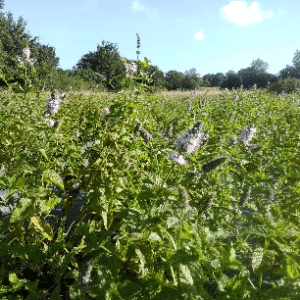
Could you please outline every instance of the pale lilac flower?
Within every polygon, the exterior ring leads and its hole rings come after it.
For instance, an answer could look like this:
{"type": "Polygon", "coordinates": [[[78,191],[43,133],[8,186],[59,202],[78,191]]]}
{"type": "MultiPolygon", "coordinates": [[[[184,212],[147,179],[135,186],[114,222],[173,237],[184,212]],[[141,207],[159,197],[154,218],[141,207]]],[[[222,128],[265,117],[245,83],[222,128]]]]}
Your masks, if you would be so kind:
{"type": "Polygon", "coordinates": [[[126,65],[126,73],[133,73],[137,71],[137,64],[133,62],[130,62],[132,63],[126,65]]]}
{"type": "Polygon", "coordinates": [[[235,94],[234,97],[234,101],[238,100],[239,98],[238,94],[235,94]]]}
{"type": "Polygon", "coordinates": [[[25,60],[26,61],[32,66],[33,66],[36,61],[36,59],[34,58],[30,58],[30,49],[31,48],[27,47],[22,50],[23,52],[22,57],[18,56],[16,56],[16,58],[19,64],[23,64],[25,60]]]}
{"type": "Polygon", "coordinates": [[[178,137],[176,147],[185,151],[189,154],[191,154],[197,150],[198,146],[203,144],[208,138],[209,137],[208,133],[203,133],[199,131],[201,131],[204,124],[203,120],[199,121],[191,128],[184,134],[178,137]]]}
{"type": "Polygon", "coordinates": [[[45,119],[45,123],[51,127],[53,127],[55,123],[55,120],[53,120],[50,118],[51,119],[47,118],[45,119]]]}
{"type": "Polygon", "coordinates": [[[87,288],[88,285],[90,280],[91,274],[93,267],[93,260],[88,260],[90,261],[85,262],[81,267],[79,271],[79,276],[78,281],[76,281],[77,286],[81,289],[83,289],[87,288]]]}
{"type": "Polygon", "coordinates": [[[255,83],[253,87],[256,91],[257,88],[257,85],[255,83]]]}
{"type": "Polygon", "coordinates": [[[228,88],[225,88],[223,92],[224,92],[224,94],[230,93],[229,92],[228,88]]]}
{"type": "Polygon", "coordinates": [[[238,142],[240,141],[244,143],[246,145],[248,145],[250,141],[251,141],[253,137],[256,132],[256,128],[252,125],[251,125],[246,128],[242,130],[240,137],[238,138],[238,142]]]}
{"type": "Polygon", "coordinates": [[[171,123],[169,123],[167,130],[167,134],[170,138],[172,136],[173,130],[173,124],[171,123]]]}
{"type": "Polygon", "coordinates": [[[109,108],[107,107],[106,106],[103,110],[103,114],[108,114],[109,112],[109,108]]]}
{"type": "Polygon", "coordinates": [[[243,84],[240,85],[240,90],[243,90],[243,84]]]}
{"type": "Polygon", "coordinates": [[[169,159],[174,162],[178,163],[180,165],[185,165],[186,163],[186,162],[183,156],[178,154],[178,153],[174,151],[170,151],[172,152],[169,155],[169,159]]]}
{"type": "Polygon", "coordinates": [[[187,113],[192,110],[192,106],[193,105],[189,104],[186,109],[186,113],[187,113]]]}
{"type": "Polygon", "coordinates": [[[52,91],[52,94],[49,96],[48,101],[46,105],[47,106],[45,110],[46,114],[51,114],[49,115],[55,114],[57,113],[60,107],[61,103],[67,103],[67,101],[63,101],[64,97],[65,99],[65,95],[66,94],[62,93],[58,96],[59,95],[55,95],[55,91],[52,91]]]}

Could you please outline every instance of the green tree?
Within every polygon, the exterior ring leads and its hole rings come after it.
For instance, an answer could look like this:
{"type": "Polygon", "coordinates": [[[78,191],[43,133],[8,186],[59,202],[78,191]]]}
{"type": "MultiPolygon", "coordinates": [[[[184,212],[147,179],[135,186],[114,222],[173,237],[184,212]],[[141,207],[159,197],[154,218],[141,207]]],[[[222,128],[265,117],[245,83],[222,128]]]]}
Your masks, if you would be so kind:
{"type": "Polygon", "coordinates": [[[85,69],[89,68],[95,72],[98,77],[97,82],[106,82],[107,88],[111,91],[121,89],[120,81],[125,77],[126,67],[125,69],[124,63],[120,56],[117,44],[107,42],[106,44],[104,40],[102,42],[102,47],[99,45],[97,45],[97,50],[94,52],[90,52],[87,54],[83,55],[79,62],[76,65],[78,69],[85,69]]]}
{"type": "Polygon", "coordinates": [[[283,69],[279,71],[279,77],[283,79],[288,77],[295,78],[300,78],[297,70],[295,67],[296,66],[285,65],[287,66],[283,69]]]}
{"type": "MultiPolygon", "coordinates": [[[[16,56],[21,56],[24,48],[28,46],[31,51],[31,57],[37,59],[34,67],[37,73],[38,78],[41,83],[41,87],[46,85],[49,81],[49,79],[53,78],[55,69],[59,63],[59,58],[55,57],[55,50],[51,47],[43,45],[35,41],[40,38],[38,37],[32,38],[30,34],[25,32],[25,27],[27,24],[22,17],[19,17],[17,22],[14,22],[12,13],[8,12],[6,18],[4,14],[1,13],[0,18],[0,27],[2,47],[2,54],[6,57],[5,61],[1,65],[1,69],[9,83],[18,82],[22,84],[22,80],[18,76],[18,70],[16,56]]],[[[2,80],[0,80],[0,86],[6,86],[6,83],[2,80]]]]}
{"type": "Polygon", "coordinates": [[[233,88],[239,88],[242,83],[243,85],[243,80],[241,76],[237,74],[231,73],[226,73],[228,74],[226,80],[222,82],[221,86],[222,90],[224,88],[228,88],[230,91],[233,88]]]}
{"type": "Polygon", "coordinates": [[[260,59],[259,58],[257,59],[252,61],[252,62],[250,67],[254,69],[258,73],[265,73],[268,68],[269,64],[265,62],[264,62],[260,59]]]}
{"type": "Polygon", "coordinates": [[[296,53],[295,51],[294,56],[292,62],[295,68],[296,77],[294,78],[300,78],[300,51],[298,50],[296,50],[296,53]]]}
{"type": "Polygon", "coordinates": [[[186,78],[185,79],[184,84],[184,88],[186,88],[191,90],[197,88],[202,85],[202,80],[200,76],[201,75],[196,72],[196,68],[191,68],[191,69],[187,71],[186,70],[184,74],[186,78]]]}
{"type": "Polygon", "coordinates": [[[180,89],[184,88],[184,82],[186,77],[185,76],[182,72],[178,72],[174,70],[171,70],[167,72],[165,77],[166,79],[166,86],[168,90],[173,90],[180,89]]]}

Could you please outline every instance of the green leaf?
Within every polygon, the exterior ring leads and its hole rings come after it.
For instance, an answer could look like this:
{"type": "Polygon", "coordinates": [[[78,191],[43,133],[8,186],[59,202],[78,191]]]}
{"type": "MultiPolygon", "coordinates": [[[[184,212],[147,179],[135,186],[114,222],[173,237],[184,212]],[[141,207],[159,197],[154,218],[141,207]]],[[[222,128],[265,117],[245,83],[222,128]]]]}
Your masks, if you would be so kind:
{"type": "Polygon", "coordinates": [[[17,204],[10,217],[10,223],[14,223],[26,220],[26,219],[31,217],[34,213],[33,204],[34,206],[34,201],[35,200],[31,199],[20,198],[17,204]]]}
{"type": "Polygon", "coordinates": [[[38,217],[34,216],[32,218],[31,216],[31,221],[39,232],[46,238],[51,241],[53,237],[53,233],[50,224],[47,223],[42,221],[38,215],[38,217]]]}
{"type": "Polygon", "coordinates": [[[124,299],[128,299],[136,293],[142,289],[142,288],[143,287],[138,284],[129,280],[126,280],[122,282],[117,284],[117,288],[123,300],[124,299]]]}
{"type": "Polygon", "coordinates": [[[263,259],[264,251],[264,250],[261,246],[257,246],[259,247],[256,247],[253,253],[252,261],[252,265],[253,271],[258,268],[259,268],[260,265],[263,259]]]}
{"type": "Polygon", "coordinates": [[[27,280],[25,279],[21,279],[21,280],[18,278],[16,273],[12,272],[10,272],[9,275],[9,281],[13,287],[13,291],[15,291],[15,292],[21,289],[25,284],[27,280]]]}
{"type": "Polygon", "coordinates": [[[49,159],[46,153],[45,149],[39,149],[39,153],[40,151],[42,155],[48,162],[49,160],[49,159]]]}
{"type": "Polygon", "coordinates": [[[50,183],[50,184],[53,183],[58,187],[63,190],[64,190],[64,185],[62,177],[57,173],[53,170],[47,170],[42,173],[42,177],[41,181],[44,181],[50,183]]]}

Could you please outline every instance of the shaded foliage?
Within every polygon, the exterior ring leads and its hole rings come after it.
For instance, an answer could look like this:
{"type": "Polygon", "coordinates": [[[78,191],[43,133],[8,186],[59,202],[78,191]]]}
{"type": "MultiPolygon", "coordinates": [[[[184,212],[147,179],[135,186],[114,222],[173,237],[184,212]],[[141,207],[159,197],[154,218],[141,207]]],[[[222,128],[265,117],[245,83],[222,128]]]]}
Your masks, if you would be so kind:
{"type": "Polygon", "coordinates": [[[224,88],[228,88],[230,91],[233,88],[238,89],[243,82],[243,81],[241,76],[237,74],[229,73],[226,80],[222,82],[221,86],[222,90],[224,88]]]}
{"type": "MultiPolygon", "coordinates": [[[[8,83],[18,82],[22,85],[22,79],[19,78],[18,74],[19,70],[15,58],[17,55],[21,56],[24,48],[28,46],[31,51],[31,57],[36,58],[36,62],[34,66],[38,77],[41,83],[41,87],[51,84],[51,79],[53,84],[53,78],[55,73],[55,69],[59,64],[59,58],[55,56],[55,51],[53,47],[43,45],[35,41],[40,38],[38,37],[32,38],[30,34],[25,32],[25,27],[27,24],[22,17],[19,17],[17,22],[14,22],[12,13],[8,12],[6,17],[1,12],[0,19],[1,43],[2,43],[1,56],[5,56],[5,60],[1,61],[1,70],[4,74],[8,83]]],[[[4,81],[0,79],[0,86],[6,86],[4,81]]]]}
{"type": "Polygon", "coordinates": [[[107,87],[110,91],[121,89],[120,80],[125,77],[125,72],[126,70],[122,60],[119,53],[117,44],[110,43],[103,40],[102,43],[102,47],[99,45],[97,45],[97,50],[84,55],[76,65],[78,69],[90,69],[99,75],[97,81],[100,83],[105,82],[107,87]]]}

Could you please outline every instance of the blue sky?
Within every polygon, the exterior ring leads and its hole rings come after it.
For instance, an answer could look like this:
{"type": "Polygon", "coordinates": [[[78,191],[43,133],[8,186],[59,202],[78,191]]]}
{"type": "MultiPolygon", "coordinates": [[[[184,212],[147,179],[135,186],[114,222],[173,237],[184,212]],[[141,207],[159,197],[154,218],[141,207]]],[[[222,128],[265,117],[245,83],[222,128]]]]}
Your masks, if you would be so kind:
{"type": "Polygon", "coordinates": [[[299,37],[300,19],[300,1],[287,0],[283,1],[273,0],[255,2],[219,0],[213,1],[144,0],[138,1],[116,0],[112,1],[96,0],[57,0],[47,1],[29,0],[25,1],[15,0],[6,2],[2,14],[11,10],[15,22],[21,15],[27,23],[25,32],[40,37],[39,42],[43,44],[53,46],[56,50],[56,54],[60,59],[59,69],[72,69],[84,54],[96,51],[97,44],[102,45],[102,40],[118,44],[120,56],[133,60],[137,58],[136,51],[137,41],[136,32],[140,37],[141,43],[139,60],[143,60],[145,56],[164,73],[174,70],[184,73],[194,67],[201,77],[208,73],[227,72],[231,70],[236,71],[250,66],[252,61],[258,58],[269,64],[268,73],[276,74],[287,65],[292,65],[292,60],[297,49],[300,49],[299,37]]]}

